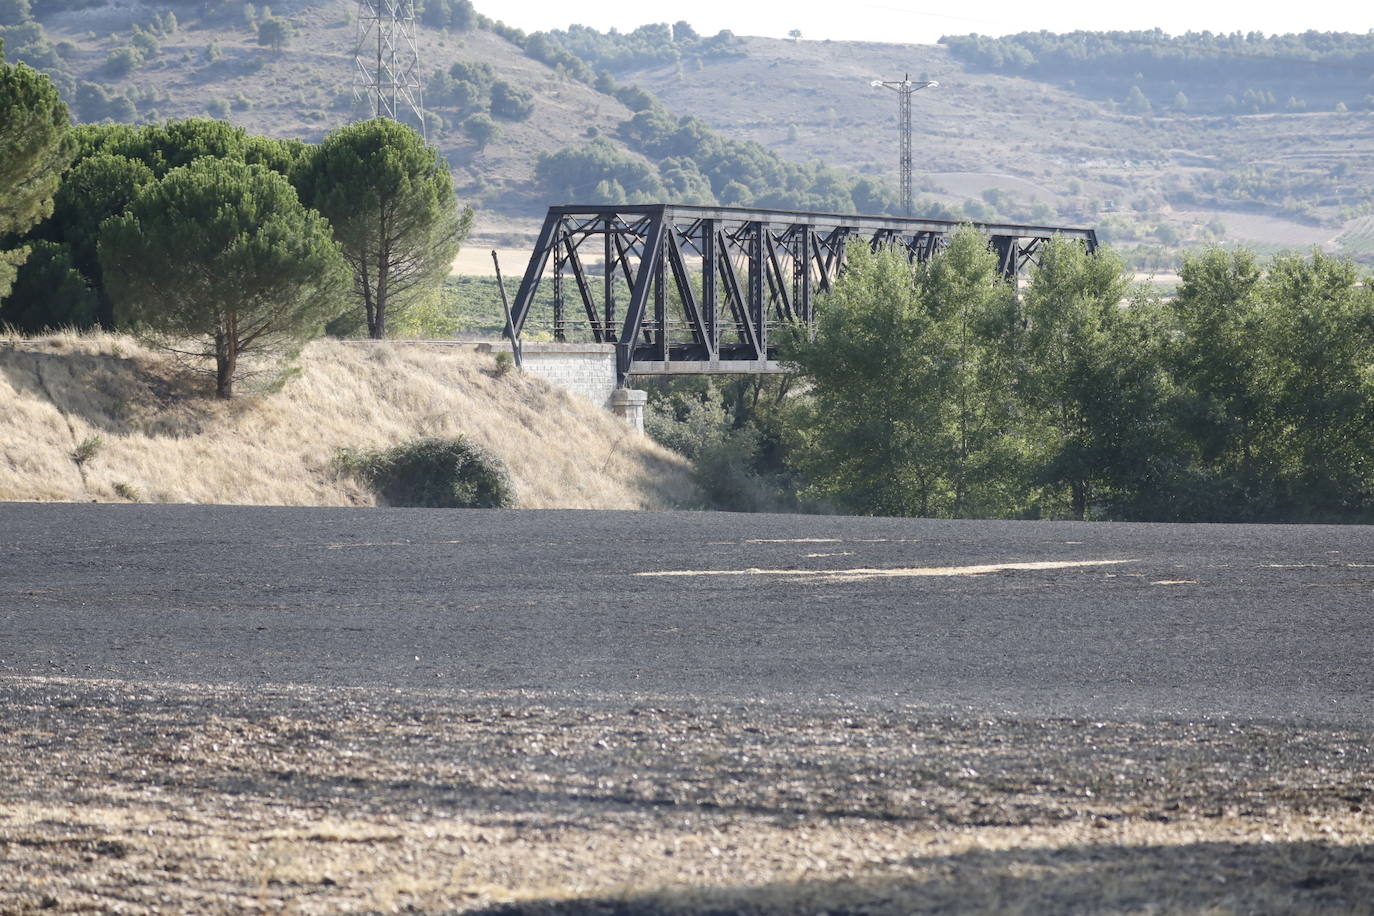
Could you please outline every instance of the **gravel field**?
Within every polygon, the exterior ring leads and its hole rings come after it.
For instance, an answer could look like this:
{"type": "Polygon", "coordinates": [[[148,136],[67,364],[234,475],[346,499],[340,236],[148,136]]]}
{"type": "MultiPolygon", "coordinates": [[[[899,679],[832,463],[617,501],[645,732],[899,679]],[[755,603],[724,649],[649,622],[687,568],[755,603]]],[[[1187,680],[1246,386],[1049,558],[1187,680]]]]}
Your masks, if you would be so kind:
{"type": "Polygon", "coordinates": [[[1142,914],[1374,913],[1374,528],[997,523],[679,513],[320,510],[0,504],[0,913],[271,913],[714,914],[1101,913],[1142,914]]]}
{"type": "Polygon", "coordinates": [[[1374,900],[1374,758],[1369,731],[1216,720],[1127,722],[1066,718],[987,717],[968,710],[840,704],[787,705],[666,698],[263,686],[246,688],[10,677],[0,687],[0,913],[499,913],[503,914],[1049,912],[1156,913],[1368,913],[1374,900]]]}

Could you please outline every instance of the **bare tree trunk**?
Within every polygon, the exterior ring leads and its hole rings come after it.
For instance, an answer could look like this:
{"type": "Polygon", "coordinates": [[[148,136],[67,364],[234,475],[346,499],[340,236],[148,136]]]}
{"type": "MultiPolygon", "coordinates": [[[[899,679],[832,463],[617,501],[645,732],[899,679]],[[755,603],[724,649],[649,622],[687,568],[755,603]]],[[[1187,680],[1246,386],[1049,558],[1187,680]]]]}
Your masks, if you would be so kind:
{"type": "Polygon", "coordinates": [[[1072,481],[1071,486],[1071,514],[1074,520],[1083,521],[1086,513],[1087,485],[1082,481],[1072,481]]]}
{"type": "Polygon", "coordinates": [[[232,397],[233,379],[237,366],[238,349],[237,326],[237,316],[231,313],[227,316],[223,327],[216,335],[215,349],[216,361],[216,397],[227,400],[232,397]]]}
{"type": "Polygon", "coordinates": [[[374,302],[375,321],[370,328],[370,334],[373,339],[385,339],[386,324],[389,288],[389,277],[391,265],[390,256],[390,245],[386,240],[387,222],[383,217],[381,221],[381,237],[376,254],[376,280],[374,302]]]}
{"type": "Polygon", "coordinates": [[[389,267],[384,260],[378,266],[378,270],[375,299],[373,307],[374,320],[370,322],[370,336],[374,339],[384,339],[386,332],[386,319],[387,291],[389,267]]]}

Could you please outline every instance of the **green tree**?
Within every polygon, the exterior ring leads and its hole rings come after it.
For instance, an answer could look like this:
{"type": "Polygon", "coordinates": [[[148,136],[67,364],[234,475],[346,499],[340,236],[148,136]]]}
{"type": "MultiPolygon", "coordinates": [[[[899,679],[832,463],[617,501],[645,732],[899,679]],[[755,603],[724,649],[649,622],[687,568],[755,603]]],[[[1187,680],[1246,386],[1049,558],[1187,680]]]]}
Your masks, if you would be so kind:
{"type": "Polygon", "coordinates": [[[1217,248],[1185,256],[1180,272],[1181,284],[1169,306],[1180,333],[1170,349],[1169,362],[1179,390],[1175,413],[1179,431],[1187,437],[1200,469],[1210,477],[1217,500],[1195,506],[1189,513],[1204,518],[1243,517],[1246,512],[1262,513],[1272,504],[1274,483],[1279,473],[1273,439],[1273,400],[1262,348],[1267,310],[1261,288],[1263,273],[1253,254],[1246,250],[1229,251],[1217,248]]]}
{"type": "Polygon", "coordinates": [[[105,69],[112,77],[119,78],[126,77],[143,65],[144,61],[144,56],[138,49],[131,46],[125,46],[114,51],[107,57],[104,65],[105,69]]]}
{"type": "Polygon", "coordinates": [[[193,340],[196,355],[215,359],[216,396],[229,399],[242,356],[256,352],[271,352],[315,333],[336,309],[347,276],[341,254],[324,219],[302,205],[286,179],[262,166],[202,158],[141,189],[125,213],[108,221],[100,232],[99,255],[107,286],[123,320],[177,340],[193,340]]]}
{"type": "Polygon", "coordinates": [[[28,258],[18,271],[17,277],[9,294],[0,301],[0,324],[9,325],[28,335],[67,327],[87,328],[96,323],[97,302],[96,297],[74,266],[69,249],[63,244],[39,240],[32,243],[28,258]]]}
{"type": "Polygon", "coordinates": [[[938,426],[939,406],[931,391],[929,361],[921,358],[932,322],[916,295],[914,277],[903,255],[889,247],[872,253],[863,245],[849,246],[845,273],[818,305],[814,340],[795,339],[785,347],[786,358],[795,364],[812,395],[800,420],[802,437],[795,461],[811,481],[809,495],[859,514],[928,515],[937,495],[939,474],[926,432],[938,426]]]}
{"type": "Polygon", "coordinates": [[[1309,258],[1291,254],[1275,257],[1262,288],[1269,308],[1264,337],[1268,385],[1274,396],[1279,453],[1285,463],[1283,500],[1289,504],[1288,518],[1349,520],[1374,507],[1374,343],[1374,292],[1349,259],[1333,258],[1315,250],[1309,258]]]}
{"type": "MultiPolygon", "coordinates": [[[[74,150],[70,135],[68,111],[51,80],[24,64],[10,65],[0,62],[0,241],[24,233],[51,213],[53,195],[74,150]]],[[[26,252],[21,248],[13,251],[0,251],[0,297],[7,293],[26,252]]]]}
{"type": "Polygon", "coordinates": [[[968,226],[955,232],[944,251],[916,269],[917,292],[934,321],[932,345],[937,364],[943,410],[945,480],[948,491],[947,513],[957,517],[1004,515],[1019,501],[1019,455],[1011,433],[1013,384],[1010,335],[1015,332],[1015,300],[1013,290],[998,273],[996,258],[983,234],[968,226]]]}
{"type": "Polygon", "coordinates": [[[80,160],[64,177],[55,197],[52,218],[41,228],[44,236],[64,243],[72,265],[92,288],[97,304],[97,318],[100,325],[108,330],[115,327],[114,307],[104,286],[97,248],[101,224],[106,220],[123,213],[141,188],[154,180],[154,172],[144,162],[102,152],[80,160]]]}
{"type": "Polygon", "coordinates": [[[896,247],[872,251],[863,243],[849,245],[845,273],[819,305],[814,340],[797,335],[787,344],[787,358],[797,365],[812,395],[799,420],[801,440],[795,460],[812,483],[806,496],[866,515],[1004,515],[1015,500],[1009,493],[1008,453],[1014,450],[1008,433],[1010,380],[1001,339],[1010,323],[1010,288],[1000,281],[984,236],[970,230],[958,233],[947,250],[928,263],[914,268],[896,247]]]}
{"type": "Polygon", "coordinates": [[[347,126],[331,133],[294,174],[303,201],[323,214],[330,222],[353,274],[355,292],[372,338],[385,338],[389,317],[434,291],[445,277],[474,217],[470,208],[459,211],[446,162],[411,128],[387,119],[375,119],[347,126]]]}
{"type": "Polygon", "coordinates": [[[1074,519],[1084,519],[1091,503],[1140,505],[1155,495],[1145,492],[1172,439],[1161,430],[1164,393],[1160,354],[1164,339],[1152,301],[1138,298],[1126,308],[1130,274],[1121,258],[1105,248],[1089,255],[1077,241],[1055,239],[1040,249],[1040,260],[1023,295],[1022,314],[1025,330],[1018,345],[1021,381],[1018,385],[1027,439],[1036,469],[1036,482],[1049,488],[1043,507],[1057,513],[1063,504],[1054,491],[1067,489],[1067,510],[1074,519]]]}
{"type": "Polygon", "coordinates": [[[496,80],[491,84],[490,91],[491,102],[490,111],[494,117],[512,121],[523,121],[530,117],[534,108],[534,97],[530,91],[503,80],[496,80]]]}
{"type": "Polygon", "coordinates": [[[280,54],[284,48],[288,45],[294,36],[294,28],[288,20],[274,17],[270,17],[259,21],[257,29],[257,42],[260,46],[269,47],[274,54],[280,54]]]}
{"type": "Polygon", "coordinates": [[[1123,110],[1131,114],[1144,115],[1149,115],[1152,110],[1151,103],[1138,86],[1132,86],[1122,104],[1123,110]]]}
{"type": "Polygon", "coordinates": [[[156,35],[150,31],[145,30],[135,23],[132,31],[130,43],[145,59],[155,57],[161,52],[161,46],[156,35]]]}
{"type": "MultiPolygon", "coordinates": [[[[285,176],[304,158],[306,143],[245,135],[243,129],[208,119],[193,119],[143,127],[124,125],[83,125],[72,131],[77,149],[76,161],[63,177],[54,199],[52,217],[33,229],[30,237],[64,244],[72,262],[96,296],[98,321],[107,330],[116,326],[113,304],[104,285],[97,249],[100,224],[124,212],[138,190],[174,168],[205,156],[263,165],[285,176]]],[[[61,310],[61,300],[53,299],[54,308],[61,310]]]]}

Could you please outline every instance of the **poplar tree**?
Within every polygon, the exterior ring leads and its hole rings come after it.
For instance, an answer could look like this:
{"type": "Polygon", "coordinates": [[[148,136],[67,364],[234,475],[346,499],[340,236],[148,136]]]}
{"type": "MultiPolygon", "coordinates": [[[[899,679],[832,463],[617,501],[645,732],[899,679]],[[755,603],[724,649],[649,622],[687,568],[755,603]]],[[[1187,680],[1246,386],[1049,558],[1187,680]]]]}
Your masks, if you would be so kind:
{"type": "Polygon", "coordinates": [[[984,235],[968,228],[955,234],[948,248],[927,264],[912,266],[904,251],[889,246],[873,252],[862,242],[848,246],[845,272],[819,305],[814,339],[793,338],[787,356],[810,389],[809,410],[802,420],[802,445],[795,459],[814,484],[808,496],[863,514],[932,516],[1003,514],[1015,501],[1017,474],[1009,406],[1011,378],[1004,337],[1012,319],[1010,287],[1001,281],[984,235]]]}

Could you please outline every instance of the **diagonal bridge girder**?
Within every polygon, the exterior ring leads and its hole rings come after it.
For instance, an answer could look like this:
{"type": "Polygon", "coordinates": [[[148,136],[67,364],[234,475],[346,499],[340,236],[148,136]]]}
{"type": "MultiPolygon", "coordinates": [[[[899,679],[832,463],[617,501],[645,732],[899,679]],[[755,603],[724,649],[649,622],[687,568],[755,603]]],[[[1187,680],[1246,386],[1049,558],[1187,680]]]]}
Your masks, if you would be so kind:
{"type": "MultiPolygon", "coordinates": [[[[770,337],[779,326],[809,326],[815,319],[814,296],[829,291],[844,265],[844,249],[851,240],[863,239],[871,246],[896,245],[917,263],[931,259],[963,223],[945,220],[663,204],[612,206],[557,206],[549,209],[512,307],[512,326],[518,338],[536,311],[551,310],[553,339],[562,342],[576,336],[616,346],[618,385],[627,388],[631,375],[783,372],[770,337]],[[569,318],[568,295],[576,298],[587,321],[569,318]],[[552,294],[541,297],[542,280],[553,273],[552,294]]],[[[1037,259],[1040,246],[1054,236],[1078,240],[1091,252],[1098,246],[1093,229],[974,222],[972,226],[987,235],[1003,276],[1012,282],[1037,259]]]]}

